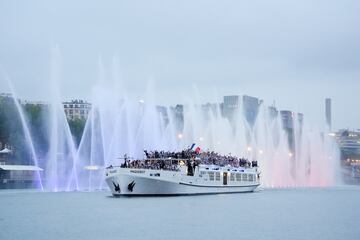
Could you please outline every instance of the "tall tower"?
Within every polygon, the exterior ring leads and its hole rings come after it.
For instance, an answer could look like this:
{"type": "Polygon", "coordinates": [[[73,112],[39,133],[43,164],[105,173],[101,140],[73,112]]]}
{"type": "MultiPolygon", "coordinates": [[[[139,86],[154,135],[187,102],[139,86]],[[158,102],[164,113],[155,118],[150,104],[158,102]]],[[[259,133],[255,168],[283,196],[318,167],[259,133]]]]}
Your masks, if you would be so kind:
{"type": "Polygon", "coordinates": [[[259,107],[261,103],[258,98],[253,97],[245,95],[242,97],[243,103],[243,113],[245,118],[251,127],[252,128],[255,124],[256,119],[259,111],[259,107]]]}
{"type": "Polygon", "coordinates": [[[332,120],[331,116],[332,118],[331,109],[331,100],[330,98],[326,98],[325,101],[325,111],[326,123],[329,130],[331,131],[332,120]]]}
{"type": "Polygon", "coordinates": [[[224,96],[223,101],[223,115],[229,119],[231,121],[235,120],[233,118],[235,114],[236,110],[238,110],[238,109],[240,105],[240,97],[237,95],[234,95],[230,96],[224,96]]]}

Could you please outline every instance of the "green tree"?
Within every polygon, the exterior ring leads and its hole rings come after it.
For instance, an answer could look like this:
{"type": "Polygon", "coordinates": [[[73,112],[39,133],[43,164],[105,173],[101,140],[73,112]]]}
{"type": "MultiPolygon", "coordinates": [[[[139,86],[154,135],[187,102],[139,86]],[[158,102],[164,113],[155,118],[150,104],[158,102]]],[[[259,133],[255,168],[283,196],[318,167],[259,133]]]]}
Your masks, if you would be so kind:
{"type": "Polygon", "coordinates": [[[47,119],[46,115],[48,115],[47,107],[46,105],[30,104],[25,104],[24,107],[24,111],[26,115],[28,125],[30,129],[32,139],[37,150],[39,155],[43,155],[47,152],[49,145],[47,134],[46,125],[47,127],[46,119],[47,119]]]}
{"type": "Polygon", "coordinates": [[[69,126],[75,142],[77,146],[80,144],[81,138],[83,134],[86,122],[86,120],[82,118],[77,118],[73,119],[70,119],[68,120],[69,126]]]}
{"type": "Polygon", "coordinates": [[[15,164],[28,163],[29,161],[29,157],[26,145],[25,138],[18,111],[17,111],[15,103],[11,97],[1,97],[0,100],[0,142],[4,145],[8,145],[12,147],[14,151],[14,156],[11,160],[11,163],[15,164]]]}

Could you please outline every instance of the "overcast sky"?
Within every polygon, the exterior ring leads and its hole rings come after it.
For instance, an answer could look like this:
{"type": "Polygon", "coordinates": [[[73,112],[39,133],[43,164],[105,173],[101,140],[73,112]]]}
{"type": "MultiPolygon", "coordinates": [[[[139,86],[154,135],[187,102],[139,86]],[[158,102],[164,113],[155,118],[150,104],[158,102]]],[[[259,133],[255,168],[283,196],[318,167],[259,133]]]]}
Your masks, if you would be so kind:
{"type": "MultiPolygon", "coordinates": [[[[88,0],[66,1],[32,1],[0,0],[0,63],[11,78],[20,97],[33,100],[46,99],[44,86],[49,82],[51,49],[58,44],[61,54],[61,90],[64,99],[81,98],[89,99],[92,89],[98,78],[100,55],[106,72],[110,76],[114,55],[118,61],[120,75],[129,95],[141,97],[149,79],[154,80],[157,100],[167,105],[182,101],[181,96],[186,95],[195,85],[202,101],[212,101],[218,97],[231,94],[245,94],[259,97],[270,105],[275,101],[278,108],[304,112],[306,118],[315,125],[321,125],[324,121],[324,97],[333,98],[333,123],[335,128],[360,128],[360,0],[248,0],[216,0],[194,0],[92,1],[88,0]]],[[[7,81],[0,77],[0,92],[8,92],[7,81]]]]}

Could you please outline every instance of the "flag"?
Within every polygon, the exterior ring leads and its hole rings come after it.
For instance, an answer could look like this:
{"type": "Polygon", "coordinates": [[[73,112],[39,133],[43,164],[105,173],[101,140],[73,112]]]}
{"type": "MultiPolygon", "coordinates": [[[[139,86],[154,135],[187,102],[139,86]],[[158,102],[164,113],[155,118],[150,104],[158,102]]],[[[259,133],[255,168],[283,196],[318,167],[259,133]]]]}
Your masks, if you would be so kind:
{"type": "Polygon", "coordinates": [[[200,147],[197,147],[195,150],[196,153],[200,153],[201,149],[200,147]]]}
{"type": "Polygon", "coordinates": [[[192,150],[196,144],[194,143],[193,143],[190,148],[190,150],[192,150]]]}

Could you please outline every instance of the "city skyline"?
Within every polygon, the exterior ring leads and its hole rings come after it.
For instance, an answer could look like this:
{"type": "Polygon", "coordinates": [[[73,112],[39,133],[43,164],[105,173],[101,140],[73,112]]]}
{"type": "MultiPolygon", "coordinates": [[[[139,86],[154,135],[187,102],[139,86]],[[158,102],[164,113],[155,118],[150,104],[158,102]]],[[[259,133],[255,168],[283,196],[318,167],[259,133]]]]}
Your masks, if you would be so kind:
{"type": "Polygon", "coordinates": [[[69,239],[107,239],[111,240],[176,239],[208,240],[240,237],[251,240],[283,239],[359,239],[360,209],[360,114],[358,94],[360,90],[360,0],[120,0],[95,1],[83,0],[4,0],[0,5],[0,239],[58,240],[69,239]]]}
{"type": "MultiPolygon", "coordinates": [[[[326,98],[324,105],[324,121],[323,128],[319,128],[318,130],[335,132],[334,131],[347,129],[350,130],[356,130],[360,128],[343,127],[337,128],[333,128],[331,123],[333,118],[332,110],[332,106],[327,106],[327,101],[331,100],[331,98],[326,98]]],[[[259,103],[263,103],[264,100],[259,98],[255,96],[241,95],[226,95],[221,97],[220,101],[214,102],[196,102],[196,104],[203,106],[218,104],[219,111],[223,112],[226,116],[226,106],[222,106],[226,101],[225,99],[229,97],[231,98],[235,97],[241,99],[241,104],[243,104],[243,98],[251,98],[256,99],[259,103]]],[[[305,115],[301,112],[298,112],[292,109],[284,109],[280,108],[276,105],[275,101],[271,104],[264,103],[268,110],[270,115],[272,111],[279,111],[292,112],[297,114],[305,115]]],[[[82,102],[87,105],[91,106],[92,104],[87,100],[72,98],[74,99],[67,99],[62,101],[61,104],[64,106],[66,114],[68,118],[68,113],[66,109],[69,104],[81,103],[82,102]]],[[[171,103],[166,103],[158,102],[154,103],[154,107],[158,108],[158,107],[162,108],[165,107],[170,109],[179,106],[185,107],[189,105],[183,102],[171,103]]],[[[51,104],[50,102],[44,101],[23,99],[19,99],[23,105],[28,103],[38,105],[47,104],[51,104]]],[[[0,96],[10,97],[13,95],[10,93],[0,93],[0,96]]],[[[134,100],[140,103],[145,103],[144,99],[140,98],[139,100],[134,100]]],[[[311,127],[316,126],[311,124],[307,119],[306,121],[311,127]]],[[[89,111],[86,111],[85,115],[87,115],[89,111]]],[[[234,107],[239,109],[239,106],[234,107]]]]}
{"type": "MultiPolygon", "coordinates": [[[[270,106],[275,101],[278,108],[304,113],[308,122],[320,128],[325,124],[324,98],[332,98],[333,128],[359,128],[360,113],[356,108],[357,101],[355,93],[360,89],[360,52],[356,46],[360,38],[360,31],[357,26],[360,3],[353,1],[338,2],[334,1],[314,1],[291,2],[278,0],[269,2],[247,2],[227,1],[222,3],[215,1],[180,2],[174,1],[130,2],[111,2],[107,5],[85,1],[73,3],[37,1],[20,4],[2,2],[0,10],[0,34],[0,64],[10,77],[20,98],[32,100],[48,100],[49,87],[51,50],[58,45],[61,57],[59,63],[61,70],[58,76],[63,100],[79,98],[89,100],[93,88],[102,77],[108,82],[112,82],[114,56],[119,77],[127,94],[136,99],[142,99],[145,95],[149,79],[154,82],[156,102],[168,105],[183,103],[189,98],[198,99],[202,102],[219,102],[224,95],[248,95],[261,98],[270,106]]],[[[9,92],[6,80],[0,75],[0,92],[9,92]]]]}

